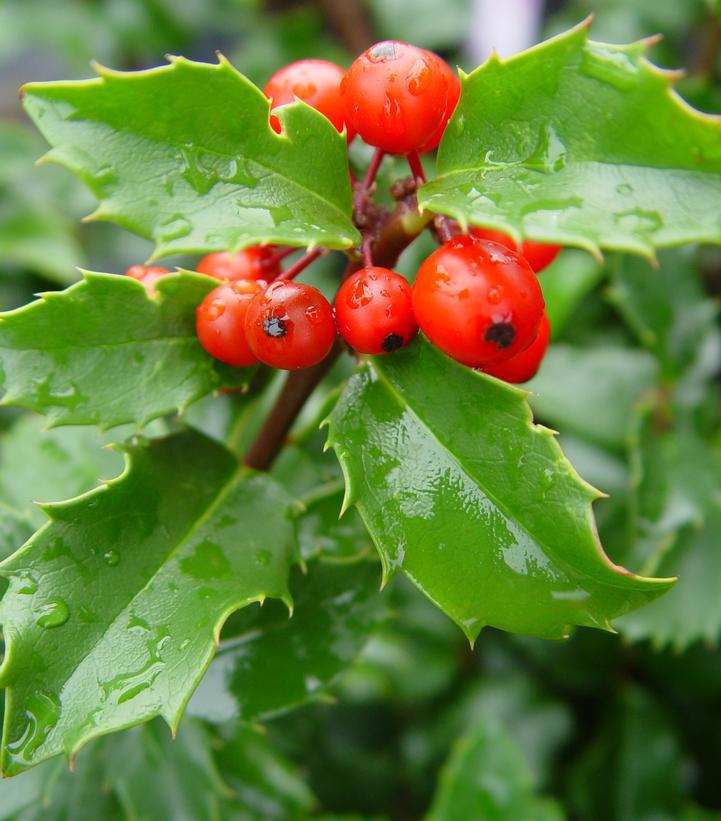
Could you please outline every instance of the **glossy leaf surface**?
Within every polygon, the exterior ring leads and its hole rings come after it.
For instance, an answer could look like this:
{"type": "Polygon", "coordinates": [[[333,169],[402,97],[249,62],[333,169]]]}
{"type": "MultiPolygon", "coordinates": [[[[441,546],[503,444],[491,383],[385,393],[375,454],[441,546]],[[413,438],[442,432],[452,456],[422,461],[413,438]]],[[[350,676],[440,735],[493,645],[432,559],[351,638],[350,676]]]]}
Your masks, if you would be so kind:
{"type": "Polygon", "coordinates": [[[284,107],[278,116],[286,133],[277,136],[268,123],[269,102],[259,90],[221,57],[217,66],[173,57],[169,66],[138,72],[116,72],[99,66],[97,79],[75,82],[32,83],[23,87],[25,108],[54,149],[45,158],[77,173],[101,202],[94,218],[114,221],[156,243],[155,257],[175,253],[236,249],[259,242],[346,248],[360,239],[351,221],[351,199],[345,138],[321,115],[303,103],[284,107]]]}
{"type": "Polygon", "coordinates": [[[356,504],[380,553],[386,578],[401,570],[474,640],[484,625],[545,637],[561,637],[575,624],[609,629],[609,620],[658,597],[671,582],[638,577],[612,564],[603,552],[595,531],[591,503],[600,494],[580,479],[562,453],[549,430],[534,425],[522,391],[454,363],[421,339],[392,356],[364,359],[330,417],[328,443],[335,449],[347,479],[346,505],[356,504]]]}
{"type": "Polygon", "coordinates": [[[214,653],[214,642],[226,617],[235,610],[270,596],[290,602],[286,577],[297,556],[290,497],[269,477],[238,470],[232,454],[196,433],[184,433],[129,448],[126,470],[120,477],[75,500],[44,506],[51,521],[0,567],[9,584],[0,609],[7,650],[0,675],[7,692],[2,766],[5,773],[16,773],[62,751],[71,756],[91,738],[159,715],[176,728],[183,709],[214,653]]]}
{"type": "Polygon", "coordinates": [[[61,292],[50,292],[25,307],[0,315],[0,365],[3,374],[4,404],[17,405],[45,414],[50,424],[94,424],[106,429],[124,423],[144,424],[161,415],[181,411],[188,403],[224,385],[244,385],[251,370],[230,368],[214,361],[201,347],[195,332],[195,307],[218,282],[208,277],[185,273],[165,278],[157,284],[158,295],[151,299],[142,285],[133,278],[88,272],[83,281],[61,292]]]}
{"type": "Polygon", "coordinates": [[[260,611],[256,608],[237,613],[227,625],[219,654],[190,707],[191,711],[215,720],[225,720],[235,715],[245,721],[263,719],[324,696],[336,677],[357,658],[372,633],[386,615],[385,599],[377,592],[381,569],[377,563],[362,560],[344,564],[314,561],[310,563],[306,577],[297,571],[291,579],[290,590],[294,600],[294,616],[289,621],[287,610],[278,603],[269,602],[260,611]]]}
{"type": "Polygon", "coordinates": [[[645,58],[650,42],[642,41],[628,45],[608,45],[587,40],[588,22],[503,62],[495,55],[464,79],[462,97],[438,151],[438,177],[418,193],[422,206],[451,215],[464,223],[486,225],[534,239],[581,247],[596,253],[601,248],[618,249],[653,257],[654,248],[696,241],[721,242],[721,225],[715,204],[721,196],[721,120],[690,109],[673,91],[674,75],[656,68],[645,58]]]}

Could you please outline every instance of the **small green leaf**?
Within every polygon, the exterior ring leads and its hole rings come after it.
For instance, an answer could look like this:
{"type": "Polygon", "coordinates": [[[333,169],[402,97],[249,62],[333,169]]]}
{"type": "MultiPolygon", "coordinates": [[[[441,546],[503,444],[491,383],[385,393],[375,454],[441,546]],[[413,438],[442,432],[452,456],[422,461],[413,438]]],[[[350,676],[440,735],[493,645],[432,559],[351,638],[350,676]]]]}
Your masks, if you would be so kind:
{"type": "Polygon", "coordinates": [[[233,799],[226,802],[222,817],[242,821],[253,819],[281,819],[289,821],[300,821],[308,818],[316,802],[315,797],[293,766],[272,748],[263,734],[241,725],[234,730],[232,737],[222,743],[216,755],[223,777],[233,792],[233,799]],[[234,809],[239,815],[231,814],[234,809]]]}
{"type": "MultiPolygon", "coordinates": [[[[97,485],[99,479],[116,475],[121,464],[118,454],[102,447],[102,441],[94,431],[83,428],[65,428],[53,430],[43,430],[39,417],[22,416],[0,438],[0,559],[5,558],[19,548],[47,518],[35,502],[55,501],[82,493],[97,485]]],[[[2,579],[0,590],[6,584],[2,579]]]]}
{"type": "Polygon", "coordinates": [[[185,705],[212,657],[222,624],[231,612],[269,596],[290,603],[286,577],[298,553],[290,511],[292,500],[271,478],[238,469],[232,453],[198,434],[188,432],[129,448],[126,471],[118,478],[72,501],[44,506],[51,521],[0,568],[10,585],[0,605],[0,616],[7,648],[0,675],[7,692],[2,762],[3,771],[11,775],[61,752],[72,757],[91,738],[161,715],[175,729],[185,705]]]}
{"type": "Polygon", "coordinates": [[[11,263],[29,270],[61,285],[67,285],[79,277],[75,267],[83,262],[84,254],[65,219],[47,206],[41,207],[26,196],[20,195],[12,188],[0,184],[0,259],[4,264],[11,263]]]}
{"type": "Polygon", "coordinates": [[[184,721],[176,738],[159,722],[153,722],[118,735],[109,740],[106,756],[107,778],[119,800],[127,819],[173,819],[177,821],[192,821],[196,819],[221,819],[221,804],[233,795],[230,788],[224,781],[214,759],[212,746],[215,740],[200,722],[189,719],[184,721]]]}
{"type": "Polygon", "coordinates": [[[522,818],[537,821],[561,821],[565,815],[557,801],[537,797],[533,790],[531,777],[520,750],[511,737],[497,722],[492,719],[479,724],[458,742],[442,772],[440,782],[427,821],[467,821],[471,819],[492,819],[496,821],[517,821],[522,818]]]}
{"type": "Polygon", "coordinates": [[[362,521],[355,510],[347,511],[344,516],[339,517],[344,495],[344,489],[341,481],[323,485],[301,498],[306,510],[298,523],[298,535],[302,556],[306,561],[319,556],[343,560],[355,558],[372,548],[372,542],[362,521]]]}
{"type": "Polygon", "coordinates": [[[375,562],[360,561],[344,564],[311,562],[306,577],[296,572],[290,587],[295,602],[293,618],[289,621],[287,611],[274,603],[267,603],[261,611],[254,609],[237,613],[228,623],[219,652],[206,681],[201,684],[190,711],[213,720],[226,720],[236,715],[245,721],[264,719],[325,696],[327,690],[341,672],[355,660],[372,633],[386,616],[385,602],[378,592],[380,569],[375,562]],[[235,703],[229,704],[228,693],[235,703]]]}
{"type": "Polygon", "coordinates": [[[692,110],[673,91],[674,74],[656,68],[645,57],[650,42],[642,41],[628,45],[607,45],[587,40],[588,21],[565,33],[503,62],[495,55],[464,79],[461,100],[441,143],[438,159],[438,177],[419,191],[421,206],[453,216],[463,223],[486,225],[537,240],[581,247],[597,254],[600,248],[618,249],[652,257],[655,247],[676,245],[696,241],[721,242],[717,204],[721,196],[721,119],[692,110]]]}
{"type": "Polygon", "coordinates": [[[188,404],[223,385],[244,385],[251,370],[225,367],[203,351],[195,331],[195,307],[218,282],[208,277],[186,273],[166,277],[157,284],[158,295],[151,299],[142,285],[133,278],[87,272],[83,281],[61,292],[43,293],[39,301],[0,315],[0,364],[5,392],[3,404],[21,406],[45,414],[50,425],[71,424],[94,424],[106,429],[124,423],[144,424],[162,415],[182,411],[188,404]]]}
{"type": "Polygon", "coordinates": [[[660,256],[658,269],[654,269],[643,260],[626,256],[619,257],[613,269],[611,299],[641,343],[656,355],[667,378],[677,379],[687,373],[697,361],[710,337],[716,337],[717,354],[714,361],[704,367],[711,375],[719,369],[717,316],[719,306],[704,294],[696,261],[696,248],[665,251],[660,256]]]}
{"type": "Polygon", "coordinates": [[[618,629],[627,638],[634,641],[649,640],[657,647],[669,645],[680,651],[698,639],[716,644],[721,634],[721,605],[718,594],[718,580],[721,575],[721,553],[718,548],[718,535],[721,531],[721,451],[718,440],[702,437],[684,420],[676,420],[676,427],[668,428],[668,419],[654,417],[653,408],[644,408],[637,421],[638,428],[632,442],[633,487],[634,491],[630,535],[631,549],[629,557],[645,570],[678,576],[678,581],[668,596],[636,614],[630,614],[619,621],[618,629]]]}
{"type": "Polygon", "coordinates": [[[653,600],[670,586],[670,580],[640,578],[612,564],[603,552],[595,530],[591,504],[600,494],[580,479],[562,453],[550,431],[534,424],[522,391],[455,363],[420,339],[393,356],[364,359],[330,417],[329,444],[334,448],[346,475],[346,506],[356,504],[380,553],[386,579],[400,569],[473,639],[485,625],[547,638],[565,636],[573,624],[610,629],[609,620],[653,600]]]}
{"type": "Polygon", "coordinates": [[[580,348],[559,344],[550,346],[538,375],[526,385],[531,394],[530,401],[536,415],[564,433],[568,432],[603,446],[621,449],[625,444],[628,436],[633,409],[645,391],[652,389],[658,381],[658,368],[651,354],[633,349],[608,345],[597,348],[580,348]]]}
{"type": "Polygon", "coordinates": [[[53,148],[45,159],[68,167],[89,186],[101,203],[94,218],[109,220],[156,242],[155,257],[176,253],[237,249],[258,242],[345,248],[358,243],[359,236],[351,221],[351,195],[345,139],[323,116],[302,102],[287,106],[277,113],[286,134],[277,136],[269,126],[269,103],[263,93],[221,57],[216,65],[172,57],[168,66],[139,72],[118,72],[97,66],[98,78],[76,82],[33,83],[24,87],[24,106],[53,148]]]}

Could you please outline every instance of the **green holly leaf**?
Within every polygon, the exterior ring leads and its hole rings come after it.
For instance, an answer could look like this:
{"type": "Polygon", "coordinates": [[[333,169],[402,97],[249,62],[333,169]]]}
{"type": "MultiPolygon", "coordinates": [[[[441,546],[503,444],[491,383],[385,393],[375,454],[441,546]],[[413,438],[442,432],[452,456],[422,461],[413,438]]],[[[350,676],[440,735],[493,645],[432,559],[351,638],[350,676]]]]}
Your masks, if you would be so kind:
{"type": "Polygon", "coordinates": [[[236,716],[245,721],[265,719],[323,697],[339,675],[357,658],[370,636],[387,615],[384,599],[378,594],[379,568],[376,562],[358,561],[344,564],[311,562],[305,577],[298,571],[293,577],[290,588],[295,602],[293,619],[289,620],[286,609],[269,602],[261,609],[248,610],[235,614],[226,627],[218,655],[189,708],[193,713],[219,722],[236,716]]]}
{"type": "Polygon", "coordinates": [[[344,560],[355,558],[372,549],[372,543],[363,522],[355,510],[347,511],[343,517],[339,518],[339,512],[342,506],[344,491],[342,482],[332,481],[315,489],[301,498],[305,508],[304,514],[298,521],[298,535],[302,557],[307,560],[319,557],[326,557],[344,560]]]}
{"type": "Polygon", "coordinates": [[[721,196],[721,120],[692,110],[673,91],[674,74],[655,67],[645,57],[651,40],[625,45],[607,45],[587,40],[589,20],[565,33],[505,61],[495,56],[463,79],[462,97],[439,148],[438,177],[419,191],[421,206],[450,215],[462,222],[495,227],[516,236],[580,247],[597,254],[600,248],[618,249],[652,257],[655,247],[676,245],[696,241],[721,242],[721,229],[716,206],[721,196]]]}
{"type": "Polygon", "coordinates": [[[69,428],[42,430],[41,420],[33,416],[22,416],[0,438],[0,558],[5,558],[19,548],[47,518],[35,502],[55,501],[85,492],[97,485],[99,478],[116,475],[121,463],[116,453],[102,446],[102,441],[93,430],[85,428],[69,428]]]}
{"type": "Polygon", "coordinates": [[[74,424],[94,424],[106,429],[124,423],[144,424],[164,414],[181,412],[188,404],[223,385],[237,386],[246,384],[251,369],[228,368],[210,357],[198,342],[195,326],[195,307],[218,282],[212,278],[186,273],[170,276],[157,283],[158,296],[150,298],[142,284],[131,278],[104,274],[86,273],[83,281],[61,292],[43,293],[38,301],[0,315],[0,364],[5,392],[2,404],[22,406],[46,415],[49,425],[74,424]]]}
{"type": "Polygon", "coordinates": [[[254,819],[286,819],[294,821],[308,818],[316,802],[315,796],[299,775],[296,768],[272,748],[264,734],[240,725],[234,731],[230,737],[221,741],[216,756],[223,778],[233,792],[233,799],[225,803],[221,818],[243,821],[254,819]]]}
{"type": "Polygon", "coordinates": [[[497,721],[490,719],[475,727],[457,743],[441,775],[439,784],[427,821],[466,821],[471,818],[493,819],[497,821],[516,821],[521,818],[536,821],[561,821],[565,816],[557,801],[537,797],[533,790],[532,778],[520,750],[512,738],[497,721]]]}
{"type": "Polygon", "coordinates": [[[0,617],[7,648],[0,675],[7,692],[2,761],[3,772],[11,775],[61,752],[73,757],[89,739],[161,715],[175,731],[188,699],[211,660],[222,624],[232,611],[270,596],[290,603],[286,577],[298,554],[290,511],[292,500],[271,478],[238,469],[235,458],[221,446],[196,433],[188,432],[128,448],[126,470],[120,477],[74,500],[43,506],[50,520],[23,548],[0,566],[10,585],[0,605],[0,617]]]}
{"type": "Polygon", "coordinates": [[[25,108],[53,148],[44,159],[67,166],[89,186],[100,202],[94,218],[114,221],[156,243],[154,258],[174,253],[236,249],[259,242],[347,248],[361,240],[351,221],[351,196],[345,138],[320,114],[300,101],[278,112],[285,134],[278,135],[269,127],[269,103],[262,92],[220,56],[217,66],[173,57],[168,66],[139,72],[117,72],[98,66],[96,79],[76,82],[31,83],[23,88],[25,108]]]}
{"type": "Polygon", "coordinates": [[[704,364],[702,370],[708,375],[715,373],[721,364],[719,349],[719,335],[716,322],[719,310],[717,304],[705,295],[696,263],[696,248],[687,248],[664,252],[659,257],[660,266],[655,270],[644,260],[626,256],[619,257],[613,269],[610,296],[613,302],[641,343],[656,355],[666,378],[674,380],[687,376],[709,345],[716,348],[712,361],[704,364]]]}
{"type": "Polygon", "coordinates": [[[84,254],[79,244],[71,232],[68,223],[55,211],[47,207],[40,207],[30,199],[5,186],[0,185],[0,258],[4,264],[10,263],[25,268],[61,285],[67,285],[79,277],[73,268],[83,261],[84,254]]]}
{"type": "Polygon", "coordinates": [[[215,740],[209,731],[198,721],[186,719],[175,739],[160,722],[155,721],[141,727],[137,727],[109,739],[106,760],[107,775],[127,819],[175,819],[186,821],[221,818],[221,806],[232,794],[230,787],[224,781],[214,758],[212,746],[215,740]]]}
{"type": "Polygon", "coordinates": [[[421,339],[390,357],[364,358],[330,416],[328,444],[334,448],[346,475],[346,507],[355,503],[380,553],[386,580],[400,569],[474,640],[484,625],[544,637],[566,636],[572,624],[610,629],[609,620],[653,600],[670,586],[671,581],[638,577],[612,564],[603,552],[595,530],[591,504],[600,494],[580,479],[562,453],[549,430],[533,424],[525,392],[456,364],[421,339]]]}
{"type": "Polygon", "coordinates": [[[572,772],[570,797],[575,816],[591,821],[653,819],[678,818],[688,788],[689,766],[671,715],[646,692],[637,688],[629,688],[607,706],[606,713],[599,723],[600,731],[587,748],[578,758],[572,772]]]}
{"type": "Polygon", "coordinates": [[[537,376],[526,385],[531,394],[530,401],[535,413],[544,423],[551,424],[563,433],[573,433],[588,441],[607,447],[622,449],[626,442],[634,407],[646,391],[651,390],[658,382],[659,370],[653,357],[644,351],[608,345],[596,348],[582,348],[558,344],[550,347],[537,376]]]}
{"type": "Polygon", "coordinates": [[[716,644],[721,633],[721,606],[718,595],[718,579],[721,574],[721,558],[718,548],[718,535],[721,530],[721,451],[718,440],[703,437],[682,417],[669,429],[669,420],[649,406],[638,415],[637,426],[632,442],[633,491],[629,557],[646,571],[678,576],[678,582],[668,596],[636,614],[630,614],[619,621],[618,629],[627,638],[634,641],[649,640],[658,648],[669,644],[679,651],[700,639],[716,644]]]}

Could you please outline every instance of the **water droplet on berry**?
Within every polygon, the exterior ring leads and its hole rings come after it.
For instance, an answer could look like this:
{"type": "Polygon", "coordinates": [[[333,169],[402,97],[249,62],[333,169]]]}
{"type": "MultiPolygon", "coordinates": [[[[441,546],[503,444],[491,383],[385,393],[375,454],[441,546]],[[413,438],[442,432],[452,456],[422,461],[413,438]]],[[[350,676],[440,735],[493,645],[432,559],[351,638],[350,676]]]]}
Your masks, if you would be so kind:
{"type": "Polygon", "coordinates": [[[317,88],[315,84],[311,82],[298,82],[292,86],[293,93],[298,97],[305,100],[313,95],[317,92],[317,88]]]}
{"type": "Polygon", "coordinates": [[[348,294],[347,300],[348,306],[354,309],[362,307],[368,304],[372,301],[373,297],[372,291],[368,287],[362,279],[358,279],[353,285],[348,294]]]}
{"type": "Polygon", "coordinates": [[[369,49],[366,53],[369,60],[374,63],[380,63],[396,59],[397,55],[397,51],[396,44],[391,41],[387,41],[378,43],[369,49]]]}
{"type": "Polygon", "coordinates": [[[499,287],[493,287],[488,290],[487,295],[488,301],[492,304],[499,304],[502,299],[503,295],[503,289],[499,287]]]}
{"type": "Polygon", "coordinates": [[[205,320],[214,321],[224,314],[226,307],[225,302],[220,299],[214,299],[206,306],[205,306],[203,311],[205,320]]]}
{"type": "Polygon", "coordinates": [[[319,307],[314,305],[309,305],[305,311],[305,315],[311,324],[320,324],[323,320],[323,314],[319,307]]]}
{"type": "Polygon", "coordinates": [[[62,599],[57,598],[51,600],[39,608],[36,612],[36,624],[44,628],[52,628],[61,626],[66,623],[69,617],[69,611],[67,605],[62,599]]]}
{"type": "Polygon", "coordinates": [[[428,66],[424,60],[419,58],[413,66],[408,76],[407,85],[408,90],[413,96],[418,96],[427,91],[431,81],[431,72],[428,66]]]}

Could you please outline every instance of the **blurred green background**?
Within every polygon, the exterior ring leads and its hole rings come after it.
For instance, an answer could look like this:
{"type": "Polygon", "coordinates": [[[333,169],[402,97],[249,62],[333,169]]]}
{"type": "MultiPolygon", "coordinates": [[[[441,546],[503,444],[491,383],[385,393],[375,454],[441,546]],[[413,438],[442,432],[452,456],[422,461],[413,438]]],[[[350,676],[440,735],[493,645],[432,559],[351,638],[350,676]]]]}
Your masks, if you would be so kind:
{"type": "MultiPolygon", "coordinates": [[[[422,818],[432,805],[435,818],[578,819],[721,819],[721,612],[721,546],[714,518],[682,482],[673,485],[677,462],[691,475],[702,475],[713,512],[721,502],[718,472],[683,461],[692,449],[718,451],[719,372],[721,368],[717,303],[721,288],[721,257],[715,248],[693,248],[662,253],[660,272],[613,256],[601,265],[580,252],[565,251],[543,279],[555,340],[535,387],[538,417],[560,431],[562,444],[582,475],[611,495],[597,506],[601,536],[612,557],[638,571],[679,573],[684,584],[669,603],[629,621],[618,635],[582,630],[561,644],[484,631],[472,651],[456,628],[413,589],[397,580],[383,596],[391,616],[370,640],[358,661],[338,679],[329,698],[272,720],[261,736],[201,707],[173,746],[161,725],[127,732],[96,755],[82,753],[73,778],[58,761],[0,786],[0,818],[126,818],[123,787],[111,783],[113,756],[141,756],[135,783],[154,797],[141,817],[156,819],[352,817],[422,818]],[[680,437],[648,451],[643,401],[650,390],[671,391],[678,418],[692,419],[693,447],[680,437]],[[446,774],[483,797],[471,816],[449,810],[437,779],[451,756],[446,774]],[[653,481],[639,490],[640,473],[653,481]]],[[[94,208],[91,195],[64,169],[33,165],[45,147],[22,113],[16,90],[24,81],[91,77],[91,60],[125,70],[159,65],[168,52],[211,61],[218,49],[260,86],[274,70],[301,57],[325,57],[347,66],[357,52],[379,38],[398,38],[432,49],[469,72],[496,47],[503,56],[594,15],[593,38],[622,43],[660,32],[651,57],[662,66],[688,69],[678,88],[686,99],[705,111],[721,112],[721,32],[718,3],[699,0],[371,0],[302,2],[235,0],[5,0],[0,3],[0,307],[10,309],[30,301],[33,293],[70,284],[80,268],[119,273],[150,255],[150,244],[114,226],[79,221],[94,208]]],[[[405,254],[400,267],[409,276],[433,243],[423,237],[405,254]]],[[[14,481],[8,444],[0,438],[0,477],[14,481]]],[[[5,411],[0,422],[9,431],[15,415],[5,411]]],[[[354,157],[363,162],[364,146],[354,146],[354,157]]],[[[193,267],[192,257],[168,261],[193,267]]]]}

